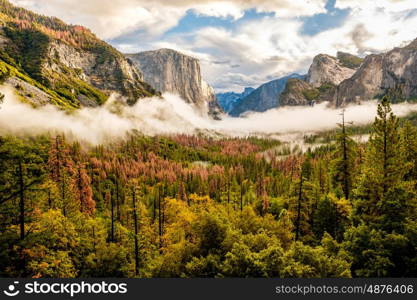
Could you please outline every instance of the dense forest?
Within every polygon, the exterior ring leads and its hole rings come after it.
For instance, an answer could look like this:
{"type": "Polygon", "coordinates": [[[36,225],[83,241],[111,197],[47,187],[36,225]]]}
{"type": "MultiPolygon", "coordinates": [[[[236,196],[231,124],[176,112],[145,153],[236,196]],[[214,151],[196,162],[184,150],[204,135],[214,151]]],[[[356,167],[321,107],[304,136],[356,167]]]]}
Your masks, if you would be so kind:
{"type": "Polygon", "coordinates": [[[256,138],[240,138],[218,139],[201,136],[182,135],[149,137],[132,132],[126,139],[98,146],[85,145],[62,135],[49,135],[21,137],[2,135],[0,141],[0,277],[316,277],[417,277],[417,194],[417,127],[399,119],[392,113],[388,99],[384,98],[379,105],[369,141],[362,144],[351,138],[351,128],[342,121],[334,142],[296,154],[277,154],[278,141],[256,138]]]}

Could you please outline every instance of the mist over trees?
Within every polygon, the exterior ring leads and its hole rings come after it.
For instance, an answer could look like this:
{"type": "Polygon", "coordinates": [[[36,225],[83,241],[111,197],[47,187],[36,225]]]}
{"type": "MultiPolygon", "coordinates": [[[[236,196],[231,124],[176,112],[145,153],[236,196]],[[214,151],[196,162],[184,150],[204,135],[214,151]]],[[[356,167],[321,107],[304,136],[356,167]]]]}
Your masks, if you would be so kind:
{"type": "Polygon", "coordinates": [[[272,150],[281,144],[277,141],[254,138],[213,139],[204,137],[183,135],[147,137],[133,134],[124,141],[91,147],[69,139],[62,135],[45,135],[26,137],[0,136],[0,275],[4,277],[314,277],[415,277],[417,262],[416,184],[417,176],[417,128],[412,123],[399,120],[392,112],[388,99],[384,98],[379,105],[368,143],[357,143],[352,138],[349,120],[342,120],[335,141],[300,153],[277,154],[272,150]]]}

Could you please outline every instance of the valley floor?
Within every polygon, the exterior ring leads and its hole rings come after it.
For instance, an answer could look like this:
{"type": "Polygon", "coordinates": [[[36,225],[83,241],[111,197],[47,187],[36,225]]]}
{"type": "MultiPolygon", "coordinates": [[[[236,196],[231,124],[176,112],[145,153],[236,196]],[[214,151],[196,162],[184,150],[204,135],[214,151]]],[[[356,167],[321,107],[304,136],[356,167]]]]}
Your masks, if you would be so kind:
{"type": "Polygon", "coordinates": [[[126,140],[95,146],[89,146],[61,135],[45,135],[21,137],[6,135],[0,136],[0,276],[5,277],[328,277],[417,277],[416,242],[417,128],[409,122],[402,122],[390,113],[391,109],[388,101],[383,101],[375,123],[367,129],[371,137],[358,143],[354,136],[365,130],[346,127],[330,132],[303,137],[303,146],[295,150],[276,140],[256,138],[213,139],[206,137],[180,135],[149,137],[132,133],[126,140]]]}

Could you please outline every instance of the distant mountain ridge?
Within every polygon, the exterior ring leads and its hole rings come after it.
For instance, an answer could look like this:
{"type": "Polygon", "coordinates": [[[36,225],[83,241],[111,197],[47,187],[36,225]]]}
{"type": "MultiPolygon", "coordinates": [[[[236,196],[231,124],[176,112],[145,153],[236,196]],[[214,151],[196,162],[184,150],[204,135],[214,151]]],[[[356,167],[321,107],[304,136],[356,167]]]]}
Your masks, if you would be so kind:
{"type": "Polygon", "coordinates": [[[311,105],[325,101],[334,107],[342,107],[352,103],[358,103],[375,99],[387,94],[392,102],[398,102],[417,99],[417,39],[403,47],[398,47],[385,53],[368,55],[364,59],[345,52],[338,52],[336,57],[325,54],[320,54],[315,57],[309,69],[307,76],[303,77],[284,78],[264,84],[240,101],[229,113],[233,116],[239,116],[248,111],[261,111],[282,106],[302,106],[311,105]]]}
{"type": "Polygon", "coordinates": [[[194,104],[201,112],[209,113],[213,118],[220,118],[224,110],[233,116],[239,116],[249,111],[262,112],[277,107],[289,105],[311,105],[325,101],[336,107],[340,107],[389,95],[391,101],[397,102],[417,99],[417,39],[402,48],[395,48],[385,53],[368,55],[364,59],[348,53],[338,52],[336,57],[325,54],[319,54],[314,58],[306,76],[294,74],[265,83],[256,89],[248,88],[242,93],[218,93],[218,100],[212,87],[203,80],[199,60],[170,49],[162,49],[138,53],[125,56],[110,45],[96,37],[91,31],[81,26],[69,25],[56,18],[43,16],[13,5],[8,0],[0,0],[0,82],[4,82],[13,87],[20,100],[34,105],[53,104],[66,109],[72,109],[84,106],[96,106],[104,104],[110,95],[116,93],[126,99],[128,104],[133,104],[141,98],[158,95],[162,92],[178,93],[186,102],[194,104]]]}
{"type": "Polygon", "coordinates": [[[288,80],[284,90],[280,96],[280,102],[281,106],[298,106],[313,105],[318,102],[325,101],[332,101],[335,89],[340,83],[349,78],[356,72],[364,60],[351,54],[342,52],[338,52],[336,57],[325,54],[320,54],[314,57],[313,61],[304,80],[295,78],[288,80]]]}
{"type": "Polygon", "coordinates": [[[244,98],[230,111],[230,115],[237,117],[244,113],[248,111],[263,112],[272,108],[276,108],[280,105],[279,100],[279,96],[284,90],[288,79],[293,78],[305,78],[305,76],[297,74],[291,74],[291,75],[275,80],[266,83],[262,85],[248,95],[244,98]]]}
{"type": "Polygon", "coordinates": [[[228,113],[233,110],[236,105],[244,98],[254,91],[255,89],[251,87],[246,87],[242,93],[231,92],[221,93],[216,94],[218,101],[220,105],[226,113],[228,113]]]}

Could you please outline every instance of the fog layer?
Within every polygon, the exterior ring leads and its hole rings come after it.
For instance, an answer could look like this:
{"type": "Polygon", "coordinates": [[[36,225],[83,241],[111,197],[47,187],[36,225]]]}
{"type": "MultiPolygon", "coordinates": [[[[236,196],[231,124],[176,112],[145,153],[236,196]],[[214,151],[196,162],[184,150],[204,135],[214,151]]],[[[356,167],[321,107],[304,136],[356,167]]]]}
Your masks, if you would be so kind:
{"type": "MultiPolygon", "coordinates": [[[[93,144],[98,144],[106,141],[125,136],[128,132],[135,130],[147,135],[170,134],[194,134],[198,132],[203,132],[228,136],[273,135],[301,132],[310,132],[333,128],[341,119],[341,110],[328,108],[325,103],[320,104],[313,107],[286,107],[275,109],[262,113],[250,113],[241,118],[233,118],[225,116],[222,121],[215,121],[198,113],[193,106],[186,103],[176,95],[164,94],[163,99],[157,98],[142,99],[135,105],[131,107],[117,104],[111,96],[106,105],[96,108],[83,108],[70,113],[62,111],[51,105],[34,108],[17,100],[11,88],[1,87],[1,91],[5,96],[5,101],[0,106],[0,133],[27,134],[33,134],[61,132],[93,144]]],[[[345,119],[358,125],[372,122],[376,113],[376,101],[372,101],[359,105],[351,106],[346,108],[345,119]]],[[[417,111],[417,104],[393,104],[393,111],[399,116],[403,116],[413,111],[417,111]]]]}

